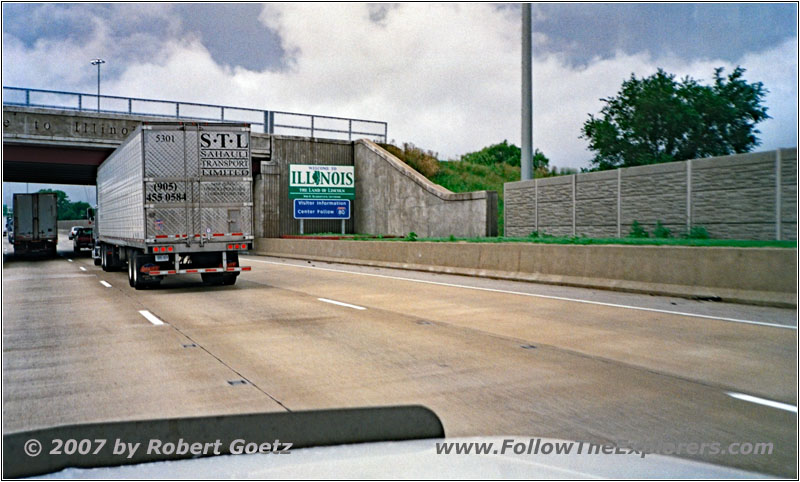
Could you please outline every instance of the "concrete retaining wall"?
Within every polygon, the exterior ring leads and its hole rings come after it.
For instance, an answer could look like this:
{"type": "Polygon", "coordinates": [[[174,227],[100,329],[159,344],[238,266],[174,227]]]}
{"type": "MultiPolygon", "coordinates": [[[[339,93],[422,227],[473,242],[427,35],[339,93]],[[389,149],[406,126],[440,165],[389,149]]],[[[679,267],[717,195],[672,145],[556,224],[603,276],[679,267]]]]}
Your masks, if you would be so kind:
{"type": "MultiPolygon", "coordinates": [[[[257,237],[272,237],[300,234],[300,222],[293,218],[292,204],[288,197],[289,164],[355,165],[356,198],[352,205],[351,219],[345,222],[345,232],[387,235],[405,235],[412,231],[423,237],[480,237],[497,235],[497,193],[492,191],[454,193],[432,182],[371,141],[361,140],[355,142],[283,136],[272,136],[258,159],[258,173],[254,176],[255,232],[257,237]]],[[[304,220],[304,234],[340,232],[341,225],[339,220],[304,220]]]]}
{"type": "Polygon", "coordinates": [[[493,191],[481,191],[465,193],[454,193],[434,183],[371,141],[360,140],[355,143],[356,195],[354,205],[356,216],[356,232],[374,234],[404,235],[412,231],[423,237],[446,237],[452,235],[463,237],[497,236],[497,193],[493,191]]]}
{"type": "Polygon", "coordinates": [[[256,239],[256,253],[265,255],[488,277],[686,297],[711,297],[729,301],[780,306],[796,306],[797,281],[795,276],[797,267],[797,251],[793,249],[765,248],[725,248],[603,245],[597,246],[531,244],[390,242],[273,239],[256,239]]]}
{"type": "Polygon", "coordinates": [[[783,149],[774,151],[710,158],[516,182],[505,184],[505,223],[507,236],[526,236],[533,231],[556,235],[584,235],[592,237],[618,237],[627,235],[635,219],[652,234],[657,220],[678,236],[693,226],[703,226],[712,238],[731,239],[797,239],[797,149],[783,149]]]}

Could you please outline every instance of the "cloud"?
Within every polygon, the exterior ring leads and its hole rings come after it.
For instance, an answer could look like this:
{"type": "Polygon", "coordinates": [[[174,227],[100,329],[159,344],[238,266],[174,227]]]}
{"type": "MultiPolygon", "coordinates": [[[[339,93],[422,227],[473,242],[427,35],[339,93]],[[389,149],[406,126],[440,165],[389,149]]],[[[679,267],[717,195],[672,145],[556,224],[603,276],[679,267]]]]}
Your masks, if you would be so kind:
{"type": "Polygon", "coordinates": [[[583,68],[573,66],[563,55],[547,55],[534,62],[534,144],[549,156],[557,166],[586,167],[591,154],[586,148],[588,143],[579,137],[581,128],[590,113],[597,114],[603,104],[599,99],[617,94],[623,81],[633,73],[638,77],[648,76],[656,72],[659,67],[681,78],[688,75],[707,84],[712,77],[714,69],[721,66],[729,73],[739,64],[747,69],[745,77],[748,82],[763,82],[769,91],[764,103],[773,118],[757,125],[762,143],[757,150],[797,146],[797,38],[791,38],[774,47],[761,52],[745,55],[736,62],[713,59],[688,61],[674,56],[655,58],[645,53],[631,55],[618,52],[609,58],[592,60],[583,68]]]}
{"type": "MultiPolygon", "coordinates": [[[[389,139],[409,141],[452,159],[504,139],[520,144],[520,23],[518,9],[482,4],[402,4],[383,7],[349,4],[268,4],[257,19],[280,39],[280,48],[268,47],[284,53],[280,70],[219,61],[219,52],[205,40],[210,33],[186,31],[173,21],[161,36],[119,27],[113,30],[98,23],[78,41],[73,37],[41,37],[31,43],[3,30],[3,72],[5,84],[93,92],[94,72],[88,67],[88,58],[106,55],[110,75],[102,90],[116,95],[178,100],[389,121],[389,139]]],[[[760,125],[764,150],[797,143],[797,41],[795,36],[756,52],[744,53],[735,62],[716,57],[684,59],[673,54],[653,54],[646,51],[604,51],[577,63],[568,51],[558,53],[558,41],[538,31],[535,44],[551,49],[534,51],[534,145],[544,151],[556,166],[585,167],[591,157],[579,135],[582,123],[602,106],[599,98],[615,94],[624,79],[634,73],[641,78],[662,67],[680,77],[710,78],[714,67],[744,65],[748,81],[763,81],[770,92],[766,102],[774,119],[760,125]]],[[[556,20],[556,12],[537,13],[538,21],[556,20]]],[[[146,17],[132,9],[133,18],[159,18],[162,12],[146,17]]]]}

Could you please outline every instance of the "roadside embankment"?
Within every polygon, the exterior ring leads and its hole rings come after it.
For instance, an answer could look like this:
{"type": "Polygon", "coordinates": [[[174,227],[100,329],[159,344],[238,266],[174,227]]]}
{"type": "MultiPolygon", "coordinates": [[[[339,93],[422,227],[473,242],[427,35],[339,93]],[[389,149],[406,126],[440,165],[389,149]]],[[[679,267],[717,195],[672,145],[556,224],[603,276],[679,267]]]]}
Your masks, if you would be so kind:
{"type": "Polygon", "coordinates": [[[393,242],[258,238],[255,244],[255,252],[262,255],[495,278],[693,298],[704,298],[733,302],[788,307],[797,307],[797,249],[712,247],[589,245],[563,245],[520,243],[497,244],[491,243],[393,242]]]}

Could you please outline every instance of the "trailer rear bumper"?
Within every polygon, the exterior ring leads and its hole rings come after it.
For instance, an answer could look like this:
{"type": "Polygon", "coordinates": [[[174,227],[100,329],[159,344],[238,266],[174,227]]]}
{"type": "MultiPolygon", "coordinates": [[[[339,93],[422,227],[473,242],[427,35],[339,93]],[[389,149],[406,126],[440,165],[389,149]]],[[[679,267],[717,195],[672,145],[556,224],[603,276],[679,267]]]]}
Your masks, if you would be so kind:
{"type": "Polygon", "coordinates": [[[174,270],[176,269],[168,270],[156,270],[142,271],[146,274],[153,276],[158,276],[182,274],[191,274],[214,273],[227,273],[247,271],[251,271],[251,267],[245,266],[246,267],[208,268],[184,269],[174,270]]]}
{"type": "Polygon", "coordinates": [[[13,245],[15,254],[44,254],[55,253],[57,244],[56,239],[49,239],[33,241],[19,238],[15,238],[13,245]]]}

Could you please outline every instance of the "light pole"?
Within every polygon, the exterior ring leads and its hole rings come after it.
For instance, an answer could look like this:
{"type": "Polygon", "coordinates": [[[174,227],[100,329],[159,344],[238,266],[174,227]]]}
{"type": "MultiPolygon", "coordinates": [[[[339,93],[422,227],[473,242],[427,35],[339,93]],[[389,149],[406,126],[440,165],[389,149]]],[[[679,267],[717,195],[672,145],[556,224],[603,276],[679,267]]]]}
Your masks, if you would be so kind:
{"type": "Polygon", "coordinates": [[[532,70],[531,3],[523,3],[522,8],[522,76],[521,82],[522,88],[521,119],[521,131],[522,136],[521,143],[521,180],[528,180],[533,178],[532,161],[533,152],[532,147],[533,130],[532,121],[532,70]]]}
{"type": "Polygon", "coordinates": [[[105,60],[98,58],[91,60],[91,64],[97,66],[97,111],[100,112],[100,65],[106,62],[105,60]]]}

